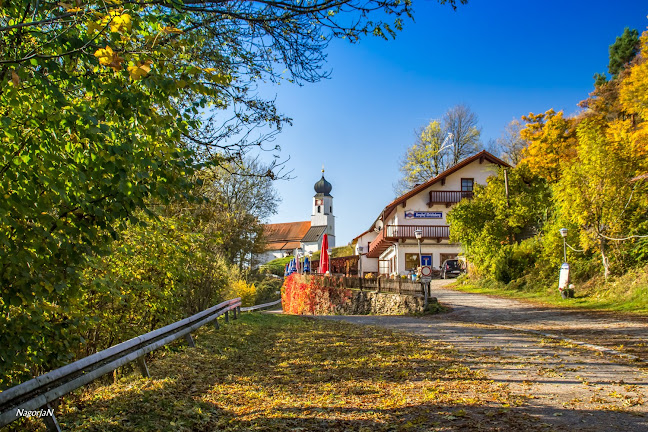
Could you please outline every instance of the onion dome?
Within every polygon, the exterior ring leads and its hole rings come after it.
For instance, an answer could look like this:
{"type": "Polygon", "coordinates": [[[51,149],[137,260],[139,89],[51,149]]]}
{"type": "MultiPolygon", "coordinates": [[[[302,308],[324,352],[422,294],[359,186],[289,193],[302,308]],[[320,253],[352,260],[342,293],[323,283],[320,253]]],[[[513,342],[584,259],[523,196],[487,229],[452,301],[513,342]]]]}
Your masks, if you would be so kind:
{"type": "Polygon", "coordinates": [[[330,193],[332,189],[332,185],[325,179],[323,174],[325,170],[322,170],[322,175],[321,179],[317,182],[316,183],[315,182],[314,189],[317,194],[330,195],[330,193]]]}

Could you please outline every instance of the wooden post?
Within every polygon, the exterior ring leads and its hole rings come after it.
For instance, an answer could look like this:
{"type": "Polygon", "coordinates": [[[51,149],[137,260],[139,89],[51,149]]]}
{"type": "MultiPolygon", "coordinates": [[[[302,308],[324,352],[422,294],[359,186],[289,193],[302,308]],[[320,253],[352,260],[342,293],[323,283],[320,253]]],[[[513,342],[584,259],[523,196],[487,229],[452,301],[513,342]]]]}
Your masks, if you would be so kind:
{"type": "Polygon", "coordinates": [[[363,279],[361,275],[359,278],[359,285],[360,291],[363,291],[363,279]]]}
{"type": "Polygon", "coordinates": [[[144,356],[140,357],[138,357],[136,361],[139,367],[141,373],[144,378],[150,378],[150,374],[144,356]]]}
{"type": "Polygon", "coordinates": [[[402,278],[399,277],[398,280],[398,294],[400,295],[402,291],[402,278]]]}
{"type": "Polygon", "coordinates": [[[186,336],[185,334],[185,340],[187,343],[189,347],[195,347],[195,343],[190,333],[189,332],[186,336]]]}
{"type": "Polygon", "coordinates": [[[43,417],[48,432],[62,432],[60,426],[53,413],[53,409],[49,403],[42,408],[46,410],[51,410],[52,415],[48,415],[43,417]]]}
{"type": "Polygon", "coordinates": [[[228,323],[229,323],[229,311],[225,311],[225,322],[228,323]]]}
{"type": "Polygon", "coordinates": [[[379,276],[377,279],[377,292],[380,292],[380,282],[381,278],[379,276]]]}

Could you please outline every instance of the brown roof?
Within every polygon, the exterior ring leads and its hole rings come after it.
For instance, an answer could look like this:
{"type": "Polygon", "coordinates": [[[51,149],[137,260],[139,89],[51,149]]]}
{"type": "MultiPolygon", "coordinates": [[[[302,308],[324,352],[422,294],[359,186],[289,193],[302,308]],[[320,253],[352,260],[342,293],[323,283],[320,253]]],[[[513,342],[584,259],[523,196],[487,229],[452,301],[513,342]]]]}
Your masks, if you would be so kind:
{"type": "Polygon", "coordinates": [[[382,214],[385,221],[396,206],[404,202],[411,197],[417,194],[446,177],[473,162],[482,158],[490,162],[501,166],[510,167],[510,165],[497,157],[484,150],[476,154],[463,160],[426,182],[415,187],[401,196],[397,198],[385,207],[382,214]]]}
{"type": "Polygon", "coordinates": [[[284,242],[286,241],[282,241],[278,242],[266,243],[266,250],[292,250],[301,247],[301,243],[298,241],[284,242]]]}
{"type": "Polygon", "coordinates": [[[273,224],[268,224],[264,225],[264,233],[266,241],[268,245],[272,243],[301,241],[304,236],[309,230],[311,225],[311,221],[304,221],[300,222],[281,223],[273,224]]]}

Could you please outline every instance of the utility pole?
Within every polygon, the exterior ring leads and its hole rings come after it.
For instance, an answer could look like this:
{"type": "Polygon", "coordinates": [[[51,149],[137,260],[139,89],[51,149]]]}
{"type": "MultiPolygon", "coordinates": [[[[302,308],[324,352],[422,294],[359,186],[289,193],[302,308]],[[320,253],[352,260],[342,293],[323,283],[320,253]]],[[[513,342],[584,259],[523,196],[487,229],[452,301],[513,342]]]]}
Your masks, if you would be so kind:
{"type": "Polygon", "coordinates": [[[507,208],[511,207],[510,206],[509,199],[509,191],[508,178],[507,169],[504,169],[504,174],[505,188],[505,192],[507,208]]]}

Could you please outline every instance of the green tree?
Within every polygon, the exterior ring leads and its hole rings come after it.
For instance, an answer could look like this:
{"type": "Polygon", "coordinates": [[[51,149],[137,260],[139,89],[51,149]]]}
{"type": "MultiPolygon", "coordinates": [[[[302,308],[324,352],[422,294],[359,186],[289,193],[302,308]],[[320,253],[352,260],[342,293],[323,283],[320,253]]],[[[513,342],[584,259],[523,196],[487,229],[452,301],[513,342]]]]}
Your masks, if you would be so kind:
{"type": "Polygon", "coordinates": [[[328,75],[323,69],[326,47],[332,38],[343,37],[354,42],[364,35],[393,36],[411,12],[410,1],[388,0],[295,3],[239,2],[101,2],[95,1],[66,3],[5,0],[0,9],[0,191],[0,367],[0,376],[15,363],[49,368],[66,360],[69,351],[70,312],[80,297],[80,274],[90,258],[110,252],[110,242],[119,236],[128,222],[137,223],[142,209],[152,216],[150,205],[190,198],[191,178],[211,153],[231,157],[261,143],[267,135],[277,132],[289,119],[277,113],[273,103],[257,99],[251,84],[256,80],[312,82],[328,75]],[[369,19],[382,13],[394,22],[369,19]],[[226,113],[232,115],[231,121],[222,120],[226,113]]]}
{"type": "Polygon", "coordinates": [[[399,169],[402,175],[398,182],[394,188],[396,194],[400,195],[412,188],[417,184],[423,183],[436,176],[446,169],[446,155],[443,147],[446,142],[444,133],[439,122],[433,119],[426,127],[421,129],[417,135],[417,140],[415,144],[407,150],[405,157],[401,160],[399,169]]]}
{"type": "Polygon", "coordinates": [[[637,167],[624,140],[616,140],[609,130],[607,123],[596,117],[592,117],[579,122],[577,129],[578,143],[577,147],[578,157],[565,170],[560,180],[555,186],[556,198],[561,214],[569,221],[581,228],[581,244],[587,248],[597,248],[600,255],[605,277],[609,275],[612,268],[611,258],[612,254],[619,255],[618,243],[609,244],[611,239],[623,237],[632,230],[631,221],[637,222],[634,216],[638,212],[645,215],[645,210],[638,205],[638,200],[645,191],[641,192],[641,184],[632,184],[631,179],[637,174],[637,167]]]}
{"type": "Polygon", "coordinates": [[[545,180],[534,173],[524,164],[508,170],[509,193],[507,198],[503,170],[488,179],[486,186],[476,185],[473,200],[462,200],[448,214],[448,221],[451,227],[451,240],[460,243],[469,261],[476,266],[479,273],[486,276],[493,274],[498,264],[500,250],[507,245],[515,244],[539,232],[542,228],[552,208],[550,188],[545,180]]]}
{"type": "MultiPolygon", "coordinates": [[[[639,52],[640,48],[639,32],[635,29],[630,30],[627,26],[622,35],[617,37],[614,43],[609,46],[609,58],[608,71],[611,75],[612,79],[616,79],[620,73],[636,56],[639,52]]],[[[608,82],[606,74],[597,73],[594,75],[595,81],[595,87],[600,87],[608,82]]]]}
{"type": "Polygon", "coordinates": [[[608,71],[612,76],[613,78],[617,78],[622,69],[632,60],[633,60],[639,51],[639,35],[637,30],[626,27],[622,35],[616,38],[615,42],[609,47],[609,60],[608,71]]]}
{"type": "Polygon", "coordinates": [[[191,218],[195,221],[197,230],[204,234],[211,244],[211,250],[224,257],[228,263],[237,265],[240,269],[253,267],[255,255],[264,252],[263,223],[276,212],[280,199],[273,185],[273,176],[265,175],[272,170],[272,166],[261,163],[256,159],[240,159],[222,162],[217,166],[206,167],[196,174],[200,184],[193,193],[202,198],[201,202],[190,204],[181,201],[169,207],[169,212],[191,218]]]}
{"type": "Polygon", "coordinates": [[[401,195],[419,184],[426,182],[465,158],[477,152],[481,145],[480,140],[480,130],[477,125],[477,116],[466,105],[458,105],[448,110],[441,121],[433,120],[425,127],[416,132],[416,143],[408,148],[400,164],[401,177],[394,186],[394,190],[397,195],[401,195]]]}

